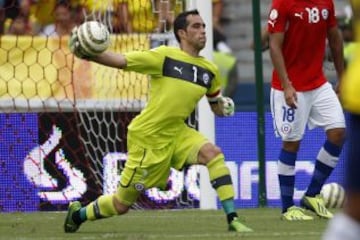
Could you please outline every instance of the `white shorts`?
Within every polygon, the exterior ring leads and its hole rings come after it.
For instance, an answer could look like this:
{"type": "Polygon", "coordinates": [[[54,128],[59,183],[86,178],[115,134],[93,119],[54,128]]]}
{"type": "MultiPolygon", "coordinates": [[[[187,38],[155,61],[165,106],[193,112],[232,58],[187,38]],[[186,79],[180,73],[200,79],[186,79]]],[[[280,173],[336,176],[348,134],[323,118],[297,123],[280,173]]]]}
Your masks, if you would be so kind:
{"type": "Polygon", "coordinates": [[[281,137],[283,141],[297,141],[302,140],[307,123],[310,130],[316,127],[321,127],[325,130],[337,128],[345,128],[345,120],[343,110],[337,96],[330,83],[327,83],[314,90],[303,92],[297,92],[297,109],[290,108],[286,103],[283,92],[272,88],[271,90],[270,99],[271,109],[275,134],[277,137],[281,137]]]}

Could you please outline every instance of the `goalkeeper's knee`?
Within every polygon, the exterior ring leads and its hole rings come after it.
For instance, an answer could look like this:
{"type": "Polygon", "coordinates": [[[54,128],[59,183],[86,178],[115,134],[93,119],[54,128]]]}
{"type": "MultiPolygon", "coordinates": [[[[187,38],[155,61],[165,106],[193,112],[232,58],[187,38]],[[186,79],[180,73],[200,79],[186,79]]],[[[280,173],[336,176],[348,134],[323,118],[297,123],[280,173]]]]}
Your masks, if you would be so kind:
{"type": "Polygon", "coordinates": [[[217,157],[218,155],[222,155],[222,152],[220,148],[213,144],[209,142],[205,144],[201,147],[201,148],[198,155],[198,163],[205,165],[206,165],[211,161],[217,157]]]}
{"type": "Polygon", "coordinates": [[[113,198],[113,203],[116,210],[119,215],[121,215],[127,213],[130,207],[131,206],[128,206],[120,202],[120,201],[116,195],[114,195],[113,198]]]}

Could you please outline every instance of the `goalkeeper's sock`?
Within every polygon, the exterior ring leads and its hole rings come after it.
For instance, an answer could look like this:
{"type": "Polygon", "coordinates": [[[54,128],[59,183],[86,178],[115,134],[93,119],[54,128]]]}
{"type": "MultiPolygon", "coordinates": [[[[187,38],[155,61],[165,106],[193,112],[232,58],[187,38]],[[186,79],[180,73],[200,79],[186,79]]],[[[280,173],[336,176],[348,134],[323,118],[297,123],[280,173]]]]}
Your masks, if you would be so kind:
{"type": "Polygon", "coordinates": [[[238,216],[235,209],[234,199],[232,198],[230,199],[226,199],[228,200],[221,201],[222,206],[224,211],[227,216],[227,221],[229,225],[235,218],[238,218],[238,216]]]}
{"type": "Polygon", "coordinates": [[[227,221],[229,225],[235,218],[238,218],[238,216],[236,212],[232,212],[232,213],[227,214],[227,221]]]}
{"type": "Polygon", "coordinates": [[[220,201],[223,201],[229,199],[233,199],[234,195],[234,191],[231,178],[229,169],[228,168],[225,163],[223,154],[219,154],[207,164],[207,166],[209,173],[210,179],[212,186],[216,191],[220,201]]]}
{"type": "Polygon", "coordinates": [[[227,220],[229,224],[236,218],[237,218],[237,214],[235,210],[234,201],[234,191],[232,182],[229,170],[225,163],[223,154],[219,154],[207,164],[207,166],[209,173],[211,183],[213,187],[216,191],[219,198],[221,202],[223,209],[227,216],[227,220]]]}
{"type": "Polygon", "coordinates": [[[75,223],[79,225],[86,221],[87,220],[86,211],[86,207],[82,207],[81,209],[73,213],[72,218],[75,223]]]}
{"type": "Polygon", "coordinates": [[[330,175],[337,164],[342,148],[334,144],[327,140],[323,146],[320,150],[315,164],[315,169],[309,186],[305,195],[307,196],[314,197],[319,194],[323,185],[327,179],[330,175]]]}
{"type": "Polygon", "coordinates": [[[93,220],[110,217],[118,214],[114,206],[113,201],[113,195],[105,195],[101,196],[97,199],[86,206],[86,216],[88,220],[93,220]]]}
{"type": "Polygon", "coordinates": [[[225,213],[228,214],[235,212],[235,209],[234,202],[233,198],[229,199],[226,200],[222,201],[221,202],[222,206],[225,213]]]}

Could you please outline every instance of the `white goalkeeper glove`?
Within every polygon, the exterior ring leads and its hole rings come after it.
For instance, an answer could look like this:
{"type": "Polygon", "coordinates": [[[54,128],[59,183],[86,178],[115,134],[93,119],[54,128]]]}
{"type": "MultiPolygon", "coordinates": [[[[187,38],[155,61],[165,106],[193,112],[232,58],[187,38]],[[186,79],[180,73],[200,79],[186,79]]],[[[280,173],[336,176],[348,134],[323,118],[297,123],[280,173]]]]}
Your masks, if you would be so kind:
{"type": "Polygon", "coordinates": [[[235,105],[232,99],[228,97],[227,97],[222,96],[218,98],[218,105],[220,110],[224,117],[225,116],[233,116],[235,111],[235,105]]]}
{"type": "Polygon", "coordinates": [[[69,48],[72,53],[77,57],[83,59],[88,59],[92,56],[89,56],[86,52],[81,46],[80,42],[79,42],[77,34],[78,28],[76,27],[74,27],[71,32],[70,35],[68,43],[69,48]]]}

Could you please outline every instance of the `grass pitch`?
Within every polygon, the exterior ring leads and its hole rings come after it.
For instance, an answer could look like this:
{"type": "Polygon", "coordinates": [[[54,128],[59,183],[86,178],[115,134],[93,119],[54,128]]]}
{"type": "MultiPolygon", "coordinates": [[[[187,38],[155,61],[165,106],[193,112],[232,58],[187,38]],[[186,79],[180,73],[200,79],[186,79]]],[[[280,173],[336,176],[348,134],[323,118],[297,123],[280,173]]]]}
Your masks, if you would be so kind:
{"type": "Polygon", "coordinates": [[[275,240],[319,240],[327,224],[327,220],[315,217],[315,221],[299,222],[288,222],[280,220],[280,210],[275,208],[257,208],[255,209],[239,209],[238,214],[245,224],[254,229],[254,233],[248,233],[240,234],[227,231],[227,226],[224,213],[220,210],[132,210],[127,214],[97,221],[89,222],[84,223],[76,233],[69,233],[65,234],[63,231],[63,224],[66,213],[62,212],[11,213],[4,213],[0,214],[0,240],[10,240],[14,239],[19,240],[39,239],[54,240],[72,239],[81,240],[109,239],[142,240],[153,239],[166,240],[170,239],[181,240],[206,240],[219,239],[224,240],[228,239],[275,240]]]}

